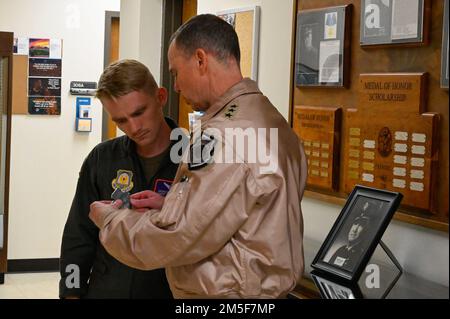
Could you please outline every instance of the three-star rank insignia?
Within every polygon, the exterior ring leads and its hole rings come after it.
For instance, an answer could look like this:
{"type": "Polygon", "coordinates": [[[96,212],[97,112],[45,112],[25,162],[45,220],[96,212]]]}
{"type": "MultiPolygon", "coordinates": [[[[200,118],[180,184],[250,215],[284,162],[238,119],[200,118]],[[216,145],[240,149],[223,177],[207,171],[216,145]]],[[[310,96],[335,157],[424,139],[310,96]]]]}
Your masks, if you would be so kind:
{"type": "Polygon", "coordinates": [[[238,106],[233,104],[229,107],[228,108],[225,113],[225,117],[229,119],[231,119],[235,114],[237,110],[238,106]]]}

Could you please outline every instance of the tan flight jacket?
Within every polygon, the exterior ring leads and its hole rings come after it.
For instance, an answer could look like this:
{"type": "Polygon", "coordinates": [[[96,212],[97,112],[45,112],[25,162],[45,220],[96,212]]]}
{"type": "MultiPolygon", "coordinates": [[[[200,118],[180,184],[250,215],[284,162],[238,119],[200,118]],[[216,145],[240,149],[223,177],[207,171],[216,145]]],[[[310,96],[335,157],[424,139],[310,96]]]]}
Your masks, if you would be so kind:
{"type": "Polygon", "coordinates": [[[225,163],[213,162],[197,170],[189,170],[186,162],[180,165],[173,185],[166,197],[162,211],[152,209],[145,213],[140,213],[127,209],[116,210],[106,209],[95,222],[100,229],[100,240],[109,253],[128,266],[146,270],[165,267],[172,292],[176,298],[284,298],[296,285],[304,270],[303,245],[303,220],[300,205],[307,177],[306,158],[300,141],[283,117],[259,90],[256,83],[249,79],[244,79],[230,89],[211,107],[201,119],[202,129],[215,128],[224,134],[225,128],[267,129],[263,140],[266,144],[258,142],[260,150],[270,154],[269,128],[277,128],[278,153],[271,155],[271,159],[277,161],[277,166],[272,173],[261,173],[261,168],[269,166],[260,161],[240,163],[225,163]]]}

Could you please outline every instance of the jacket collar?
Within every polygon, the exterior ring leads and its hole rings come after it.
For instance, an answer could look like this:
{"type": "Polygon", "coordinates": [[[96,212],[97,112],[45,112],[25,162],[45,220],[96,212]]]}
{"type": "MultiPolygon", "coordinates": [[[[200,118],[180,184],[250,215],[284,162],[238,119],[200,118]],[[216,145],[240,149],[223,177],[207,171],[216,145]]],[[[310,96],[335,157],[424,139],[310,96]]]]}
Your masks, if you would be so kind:
{"type": "Polygon", "coordinates": [[[212,105],[208,109],[205,113],[201,119],[203,123],[214,117],[228,104],[233,100],[242,95],[249,94],[261,93],[258,87],[257,83],[249,78],[244,78],[229,89],[212,105]]]}

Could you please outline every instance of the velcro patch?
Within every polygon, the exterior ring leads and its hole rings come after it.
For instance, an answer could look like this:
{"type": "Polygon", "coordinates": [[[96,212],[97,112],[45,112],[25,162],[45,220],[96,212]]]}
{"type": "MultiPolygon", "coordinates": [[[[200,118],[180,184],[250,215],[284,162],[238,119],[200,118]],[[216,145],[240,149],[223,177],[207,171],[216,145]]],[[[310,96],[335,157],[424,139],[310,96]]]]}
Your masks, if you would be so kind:
{"type": "Polygon", "coordinates": [[[154,184],[154,190],[152,190],[162,196],[166,196],[166,195],[169,191],[173,183],[173,180],[159,179],[157,179],[154,184]]]}

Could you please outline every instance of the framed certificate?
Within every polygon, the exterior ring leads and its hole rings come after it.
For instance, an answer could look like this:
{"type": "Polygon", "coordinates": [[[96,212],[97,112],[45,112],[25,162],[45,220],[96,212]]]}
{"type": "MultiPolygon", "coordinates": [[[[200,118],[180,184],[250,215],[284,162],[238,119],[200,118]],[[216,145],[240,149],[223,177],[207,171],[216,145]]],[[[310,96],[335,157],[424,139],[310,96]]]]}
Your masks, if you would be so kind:
{"type": "Polygon", "coordinates": [[[300,11],[297,18],[296,42],[295,63],[295,82],[297,87],[347,87],[349,82],[348,78],[350,39],[348,32],[350,31],[351,11],[352,5],[342,6],[300,11]]]}
{"type": "Polygon", "coordinates": [[[430,0],[362,0],[361,11],[360,38],[360,42],[361,46],[394,45],[402,45],[406,44],[415,45],[421,45],[428,42],[428,26],[430,7],[430,0]]]}

